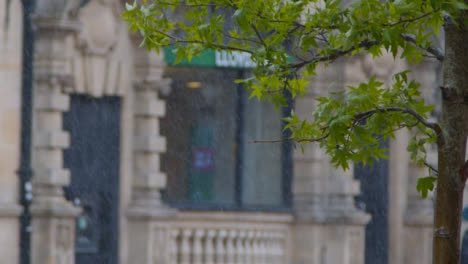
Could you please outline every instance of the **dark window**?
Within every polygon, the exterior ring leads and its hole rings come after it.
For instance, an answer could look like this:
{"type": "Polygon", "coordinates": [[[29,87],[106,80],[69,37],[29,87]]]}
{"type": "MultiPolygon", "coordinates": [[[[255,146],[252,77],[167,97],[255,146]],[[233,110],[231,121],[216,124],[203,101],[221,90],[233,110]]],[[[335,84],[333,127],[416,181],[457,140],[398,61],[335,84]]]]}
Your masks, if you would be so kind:
{"type": "Polygon", "coordinates": [[[167,111],[161,125],[162,134],[167,137],[167,150],[162,159],[163,169],[168,174],[168,182],[165,199],[174,206],[190,209],[275,209],[289,207],[285,196],[291,193],[286,189],[290,186],[285,179],[289,174],[285,168],[290,168],[284,155],[285,145],[280,143],[255,144],[250,141],[257,139],[277,139],[282,137],[281,111],[276,111],[269,102],[259,102],[255,99],[248,99],[248,95],[243,87],[235,83],[236,79],[243,78],[243,72],[239,70],[232,70],[197,68],[169,68],[166,76],[172,79],[172,88],[166,99],[167,111]]]}

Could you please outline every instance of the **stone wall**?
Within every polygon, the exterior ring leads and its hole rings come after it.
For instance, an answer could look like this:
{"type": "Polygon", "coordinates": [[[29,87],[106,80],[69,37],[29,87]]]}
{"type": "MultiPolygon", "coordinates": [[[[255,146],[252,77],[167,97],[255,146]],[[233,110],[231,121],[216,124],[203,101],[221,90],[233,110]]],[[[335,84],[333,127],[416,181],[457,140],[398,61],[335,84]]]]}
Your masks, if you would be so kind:
{"type": "Polygon", "coordinates": [[[18,204],[18,177],[16,172],[19,166],[20,132],[20,113],[21,91],[22,23],[22,10],[20,1],[12,1],[7,7],[7,0],[0,0],[0,116],[0,235],[0,253],[3,263],[17,263],[19,251],[19,222],[18,217],[21,210],[18,204]]]}

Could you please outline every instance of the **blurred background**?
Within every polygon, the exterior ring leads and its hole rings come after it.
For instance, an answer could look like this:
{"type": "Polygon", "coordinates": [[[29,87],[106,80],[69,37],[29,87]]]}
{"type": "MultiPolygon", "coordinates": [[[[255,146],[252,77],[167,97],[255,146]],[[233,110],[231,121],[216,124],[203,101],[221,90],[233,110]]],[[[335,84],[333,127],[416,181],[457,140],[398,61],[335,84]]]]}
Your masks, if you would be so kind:
{"type": "MultiPolygon", "coordinates": [[[[218,51],[206,50],[197,58],[174,65],[174,56],[169,48],[157,55],[139,47],[140,37],[129,33],[120,16],[126,2],[114,0],[0,0],[0,252],[2,264],[203,264],[364,264],[431,263],[433,197],[422,200],[416,190],[416,179],[429,173],[410,162],[406,147],[411,134],[401,131],[396,140],[387,142],[389,159],[376,162],[373,167],[356,166],[347,172],[332,168],[326,154],[315,145],[309,144],[304,150],[287,141],[276,143],[252,143],[253,140],[273,140],[289,136],[280,119],[293,110],[303,117],[309,118],[316,103],[313,98],[367,80],[372,74],[388,84],[393,73],[409,68],[424,88],[424,97],[431,103],[439,99],[434,95],[440,82],[438,64],[429,59],[416,67],[388,56],[375,60],[365,56],[339,60],[313,78],[307,95],[276,111],[272,105],[252,99],[236,79],[249,77],[253,64],[248,55],[235,52],[231,55],[218,51]]],[[[465,235],[463,243],[463,263],[468,263],[468,242],[465,235]]]]}

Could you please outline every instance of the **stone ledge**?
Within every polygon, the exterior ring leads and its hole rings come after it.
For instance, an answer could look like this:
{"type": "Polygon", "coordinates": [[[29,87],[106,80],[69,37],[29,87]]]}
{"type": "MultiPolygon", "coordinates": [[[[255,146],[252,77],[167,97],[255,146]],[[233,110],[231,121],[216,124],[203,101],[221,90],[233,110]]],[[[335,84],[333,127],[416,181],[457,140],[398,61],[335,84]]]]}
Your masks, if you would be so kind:
{"type": "Polygon", "coordinates": [[[134,150],[137,151],[155,153],[160,153],[166,151],[166,141],[165,137],[160,136],[156,135],[150,135],[146,136],[135,136],[135,141],[134,150]]]}
{"type": "Polygon", "coordinates": [[[165,102],[160,100],[146,98],[146,99],[141,101],[136,104],[135,109],[135,116],[153,117],[157,118],[161,117],[165,115],[165,108],[166,110],[165,102]]]}
{"type": "Polygon", "coordinates": [[[18,204],[13,203],[9,203],[1,202],[0,205],[0,218],[7,217],[16,217],[20,216],[23,210],[22,206],[21,206],[18,204]]]}
{"type": "Polygon", "coordinates": [[[165,220],[174,219],[177,213],[177,210],[166,206],[162,204],[148,205],[147,206],[141,205],[132,204],[127,208],[126,213],[127,217],[132,220],[141,220],[145,221],[150,220],[165,220]]]}
{"type": "Polygon", "coordinates": [[[56,111],[64,112],[69,110],[70,100],[69,96],[68,95],[53,93],[47,93],[43,92],[36,95],[35,105],[35,109],[39,110],[56,111]]]}
{"type": "Polygon", "coordinates": [[[165,174],[161,172],[140,172],[135,175],[134,184],[137,187],[156,188],[165,187],[166,185],[166,174],[165,174]]]}
{"type": "Polygon", "coordinates": [[[79,215],[82,211],[81,207],[76,207],[68,202],[65,201],[61,202],[45,202],[33,203],[30,209],[32,215],[40,217],[75,217],[79,215]]]}
{"type": "Polygon", "coordinates": [[[188,222],[211,225],[213,223],[223,223],[230,224],[234,223],[243,224],[273,224],[288,225],[293,223],[294,219],[293,215],[288,213],[251,212],[231,212],[209,211],[180,211],[176,209],[168,207],[163,204],[156,206],[148,206],[130,205],[127,211],[127,216],[132,219],[150,219],[159,220],[163,222],[169,220],[173,223],[177,222],[181,223],[188,222]]]}
{"type": "Polygon", "coordinates": [[[407,226],[411,226],[424,227],[424,226],[433,228],[433,223],[434,217],[432,213],[426,213],[428,214],[421,213],[417,213],[409,215],[408,211],[404,218],[404,225],[407,226]]]}
{"type": "MultiPolygon", "coordinates": [[[[171,86],[172,80],[168,78],[158,78],[160,77],[153,79],[147,79],[140,81],[135,81],[134,84],[134,88],[137,90],[164,90],[171,86]]],[[[146,66],[138,66],[137,64],[136,69],[137,74],[143,72],[147,72],[148,67],[146,66]]],[[[150,76],[156,76],[159,74],[153,74],[150,76]]]]}
{"type": "Polygon", "coordinates": [[[257,212],[231,212],[209,211],[193,212],[185,211],[181,211],[176,215],[176,220],[185,221],[216,222],[250,222],[262,224],[289,224],[293,222],[293,218],[292,214],[286,213],[279,213],[257,212]]]}
{"type": "Polygon", "coordinates": [[[35,133],[35,143],[36,141],[35,147],[38,148],[59,149],[62,149],[66,148],[70,146],[70,138],[68,132],[64,131],[50,131],[46,132],[39,132],[35,133]]]}
{"type": "MultiPolygon", "coordinates": [[[[79,31],[82,27],[80,23],[74,20],[65,19],[62,17],[56,17],[59,12],[55,12],[52,14],[44,14],[39,11],[37,11],[33,18],[33,22],[35,27],[38,32],[43,34],[45,33],[54,34],[58,35],[59,34],[63,35],[79,31]]],[[[58,10],[55,8],[51,10],[58,10]]]]}
{"type": "Polygon", "coordinates": [[[313,224],[336,225],[365,225],[371,220],[371,215],[357,209],[353,211],[347,211],[337,212],[339,211],[327,212],[320,211],[318,212],[302,212],[296,215],[296,222],[303,224],[313,224]]]}
{"type": "Polygon", "coordinates": [[[35,169],[35,175],[33,179],[33,183],[36,184],[43,184],[62,185],[64,186],[69,184],[70,182],[70,172],[68,169],[50,168],[39,168],[35,169]]]}

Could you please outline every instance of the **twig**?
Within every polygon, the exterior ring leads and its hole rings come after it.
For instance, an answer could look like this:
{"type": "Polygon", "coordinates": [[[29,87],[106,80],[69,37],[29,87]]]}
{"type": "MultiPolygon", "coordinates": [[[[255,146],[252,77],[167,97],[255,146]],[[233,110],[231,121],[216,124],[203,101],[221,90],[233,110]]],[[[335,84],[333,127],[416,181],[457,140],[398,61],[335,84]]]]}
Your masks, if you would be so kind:
{"type": "Polygon", "coordinates": [[[431,165],[425,161],[424,160],[424,165],[434,172],[438,175],[438,170],[436,169],[431,165]]]}
{"type": "Polygon", "coordinates": [[[357,114],[355,117],[356,120],[364,120],[368,118],[374,114],[378,112],[399,112],[411,115],[416,118],[419,122],[425,126],[434,130],[438,136],[442,133],[440,126],[437,123],[431,122],[425,119],[415,111],[412,109],[406,108],[392,107],[388,107],[386,108],[378,108],[357,114]]]}
{"type": "Polygon", "coordinates": [[[441,9],[436,9],[430,12],[426,13],[425,13],[417,17],[412,18],[408,19],[400,19],[399,21],[392,23],[388,24],[384,24],[381,26],[391,27],[396,26],[400,24],[406,23],[410,23],[424,18],[439,11],[441,9]]]}
{"type": "Polygon", "coordinates": [[[251,24],[251,26],[253,29],[258,38],[264,47],[267,48],[267,46],[262,36],[255,25],[253,24],[251,24]]]}
{"type": "Polygon", "coordinates": [[[256,140],[248,141],[249,145],[251,143],[277,143],[286,141],[305,142],[317,142],[326,139],[329,135],[329,133],[328,133],[323,136],[318,138],[309,138],[301,139],[285,138],[269,140],[256,140]]]}
{"type": "Polygon", "coordinates": [[[299,69],[308,64],[326,61],[332,61],[340,57],[348,54],[358,49],[363,48],[369,49],[371,47],[378,44],[378,42],[376,41],[375,41],[368,40],[360,42],[357,46],[347,49],[348,50],[338,50],[331,54],[315,57],[311,59],[288,65],[288,67],[296,69],[299,69]]]}
{"type": "Polygon", "coordinates": [[[404,40],[414,44],[419,48],[428,52],[433,55],[434,55],[435,58],[440,61],[443,61],[445,56],[442,50],[436,47],[431,46],[426,48],[421,46],[416,43],[416,41],[415,37],[409,34],[401,34],[401,36],[404,40]]]}

